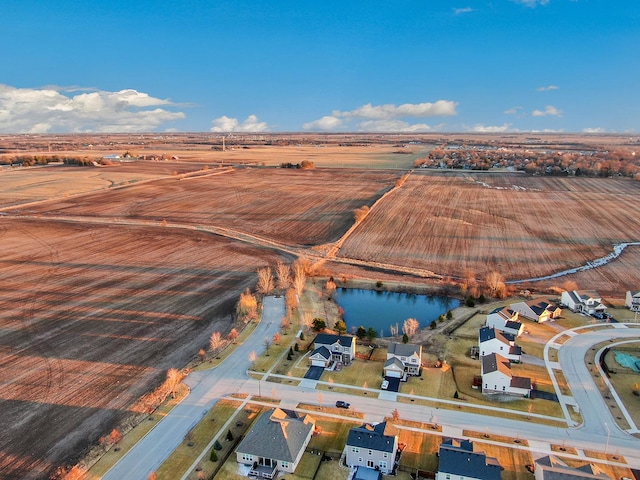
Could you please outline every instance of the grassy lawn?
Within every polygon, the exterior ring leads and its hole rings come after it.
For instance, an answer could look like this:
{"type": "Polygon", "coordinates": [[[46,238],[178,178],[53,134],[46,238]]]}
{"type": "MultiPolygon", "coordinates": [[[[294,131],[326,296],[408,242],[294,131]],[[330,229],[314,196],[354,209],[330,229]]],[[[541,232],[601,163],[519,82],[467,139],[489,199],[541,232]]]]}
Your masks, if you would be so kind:
{"type": "MultiPolygon", "coordinates": [[[[362,423],[361,420],[365,416],[363,414],[352,409],[345,410],[334,407],[327,407],[302,403],[299,403],[297,407],[299,409],[307,411],[314,412],[329,413],[339,415],[342,417],[346,417],[348,418],[342,419],[340,421],[354,422],[360,424],[362,423]],[[348,417],[354,418],[352,420],[348,417]]],[[[314,417],[318,420],[323,417],[314,417]]],[[[323,395],[320,392],[319,396],[323,395]]],[[[313,417],[313,413],[311,414],[313,417]]]]}
{"type": "Polygon", "coordinates": [[[320,434],[313,436],[309,444],[309,448],[320,450],[324,452],[331,452],[331,456],[342,451],[346,443],[349,431],[352,427],[360,426],[362,423],[361,419],[337,419],[325,417],[314,417],[316,420],[316,427],[320,430],[320,434]]]}
{"type": "MultiPolygon", "coordinates": [[[[184,474],[216,435],[223,448],[215,452],[220,460],[231,452],[231,457],[235,459],[231,451],[235,444],[224,439],[229,429],[236,439],[245,434],[262,409],[254,405],[248,405],[238,411],[241,401],[221,400],[215,406],[193,429],[191,438],[185,438],[177,448],[156,472],[158,480],[170,480],[178,478],[184,474]],[[232,426],[228,429],[221,430],[228,418],[233,418],[232,426]]],[[[198,465],[208,478],[219,466],[216,462],[211,462],[209,458],[209,451],[198,465]]],[[[198,478],[198,473],[192,471],[189,478],[198,478]]]]}
{"type": "Polygon", "coordinates": [[[357,386],[367,388],[379,388],[383,379],[382,375],[383,371],[383,362],[359,359],[355,359],[349,366],[344,366],[341,371],[324,371],[320,380],[326,382],[357,386]]]}
{"type": "Polygon", "coordinates": [[[497,459],[503,469],[501,473],[501,480],[531,480],[532,476],[525,468],[525,465],[534,463],[532,457],[528,450],[511,448],[508,446],[501,446],[486,444],[479,442],[474,442],[474,451],[484,451],[488,457],[493,457],[497,459]]]}
{"type": "Polygon", "coordinates": [[[437,471],[438,461],[436,454],[441,443],[441,437],[437,435],[432,435],[403,429],[399,429],[399,437],[398,442],[406,445],[400,460],[400,464],[406,467],[430,471],[437,471]]]}

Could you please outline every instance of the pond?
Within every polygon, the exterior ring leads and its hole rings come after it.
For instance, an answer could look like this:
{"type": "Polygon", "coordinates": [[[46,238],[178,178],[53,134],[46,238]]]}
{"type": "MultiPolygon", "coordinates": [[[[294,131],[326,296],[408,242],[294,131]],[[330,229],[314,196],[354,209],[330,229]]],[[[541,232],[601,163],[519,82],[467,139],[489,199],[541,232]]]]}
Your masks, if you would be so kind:
{"type": "Polygon", "coordinates": [[[446,297],[390,292],[371,290],[338,288],[334,293],[334,297],[337,303],[344,311],[344,319],[349,332],[353,332],[361,325],[368,329],[372,327],[377,333],[379,337],[391,336],[391,326],[397,324],[401,335],[403,322],[409,318],[415,318],[419,323],[421,328],[427,327],[442,314],[459,306],[461,302],[457,299],[446,297]]]}

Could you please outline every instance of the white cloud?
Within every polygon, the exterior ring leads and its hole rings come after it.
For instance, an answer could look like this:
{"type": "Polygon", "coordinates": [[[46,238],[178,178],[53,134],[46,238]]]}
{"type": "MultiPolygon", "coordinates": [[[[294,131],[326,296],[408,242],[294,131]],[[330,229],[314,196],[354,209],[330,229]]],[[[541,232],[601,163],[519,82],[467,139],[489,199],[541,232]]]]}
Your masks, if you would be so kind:
{"type": "Polygon", "coordinates": [[[338,129],[356,131],[407,131],[407,132],[432,130],[432,127],[424,123],[413,124],[399,119],[404,118],[420,118],[438,116],[451,116],[457,114],[456,110],[457,102],[445,100],[439,100],[432,103],[428,102],[416,104],[405,104],[397,105],[393,104],[375,105],[369,103],[350,111],[334,110],[331,114],[310,122],[302,124],[305,130],[318,130],[329,131],[338,129]]]}
{"type": "Polygon", "coordinates": [[[506,123],[500,126],[486,126],[482,124],[476,124],[468,130],[472,132],[479,133],[500,133],[510,131],[511,123],[506,123]]]}
{"type": "Polygon", "coordinates": [[[549,116],[561,116],[563,112],[559,110],[555,107],[551,105],[547,105],[544,111],[540,110],[537,109],[532,112],[532,116],[536,117],[549,116]]]}
{"type": "Polygon", "coordinates": [[[307,130],[324,131],[328,131],[333,130],[340,126],[343,122],[341,119],[334,116],[324,116],[316,121],[308,122],[303,124],[303,129],[307,130]]]}
{"type": "Polygon", "coordinates": [[[186,114],[158,107],[175,106],[171,101],[152,97],[145,93],[130,89],[115,92],[103,91],[92,91],[75,95],[65,95],[69,92],[86,91],[91,89],[52,87],[38,89],[20,88],[0,84],[0,133],[89,132],[132,132],[151,131],[166,122],[184,118],[186,114]]]}
{"type": "Polygon", "coordinates": [[[595,127],[591,128],[584,128],[582,131],[582,132],[587,133],[605,133],[605,129],[600,127],[595,127]]]}
{"type": "Polygon", "coordinates": [[[474,9],[470,7],[465,7],[461,8],[454,8],[454,14],[456,15],[460,15],[465,13],[469,13],[474,11],[474,9]]]}
{"type": "Polygon", "coordinates": [[[267,123],[258,121],[257,115],[249,115],[244,122],[240,123],[238,119],[225,116],[220,117],[212,121],[212,126],[210,130],[212,132],[265,132],[269,130],[267,123]]]}
{"type": "Polygon", "coordinates": [[[520,4],[531,8],[535,7],[539,5],[543,6],[548,4],[550,0],[511,0],[512,2],[520,4]]]}
{"type": "Polygon", "coordinates": [[[546,91],[559,90],[557,89],[561,88],[555,85],[547,85],[549,86],[545,86],[539,87],[535,90],[541,92],[546,91]]]}
{"type": "Polygon", "coordinates": [[[410,124],[404,121],[396,119],[390,119],[388,120],[368,120],[359,123],[358,127],[359,131],[368,132],[427,132],[432,130],[432,127],[427,124],[422,123],[418,124],[410,124]]]}
{"type": "Polygon", "coordinates": [[[517,114],[522,111],[523,107],[521,106],[517,106],[502,112],[505,114],[513,115],[517,114]]]}
{"type": "Polygon", "coordinates": [[[458,102],[443,100],[439,100],[433,103],[428,102],[417,104],[404,104],[400,105],[388,104],[374,106],[370,103],[350,111],[335,111],[331,114],[336,117],[351,118],[384,119],[407,117],[451,116],[456,114],[455,108],[458,102]]]}

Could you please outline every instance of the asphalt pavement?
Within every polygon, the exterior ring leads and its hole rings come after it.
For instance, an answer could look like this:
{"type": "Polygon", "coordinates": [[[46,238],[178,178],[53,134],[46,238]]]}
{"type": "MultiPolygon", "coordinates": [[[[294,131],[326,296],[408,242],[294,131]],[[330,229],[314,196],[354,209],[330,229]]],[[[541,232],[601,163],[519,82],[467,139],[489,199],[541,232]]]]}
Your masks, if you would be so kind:
{"type": "Polygon", "coordinates": [[[284,298],[270,297],[264,298],[262,320],[250,337],[236,347],[234,352],[215,368],[205,371],[192,372],[184,381],[191,388],[188,396],[165,417],[103,476],[103,480],[147,480],[149,473],[156,470],[177,447],[186,435],[215,404],[218,400],[229,394],[239,392],[248,378],[245,371],[251,366],[250,353],[260,354],[265,350],[264,338],[271,338],[279,329],[281,319],[285,316],[285,305],[284,298]]]}

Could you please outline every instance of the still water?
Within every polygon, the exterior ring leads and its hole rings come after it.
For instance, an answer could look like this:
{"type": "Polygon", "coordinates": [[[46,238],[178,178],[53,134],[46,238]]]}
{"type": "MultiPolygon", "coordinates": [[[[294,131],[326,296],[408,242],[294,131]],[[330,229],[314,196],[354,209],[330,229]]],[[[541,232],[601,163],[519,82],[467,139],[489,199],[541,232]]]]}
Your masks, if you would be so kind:
{"type": "Polygon", "coordinates": [[[415,318],[420,324],[420,328],[427,327],[442,314],[460,305],[460,300],[448,297],[410,294],[359,289],[351,289],[337,288],[334,294],[337,303],[344,311],[344,317],[349,333],[361,325],[367,329],[371,327],[375,329],[379,336],[391,336],[390,326],[398,324],[400,334],[402,334],[402,323],[409,318],[415,318]]]}

